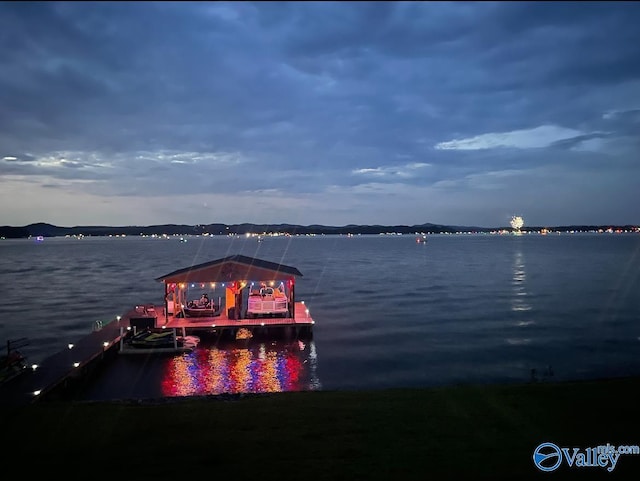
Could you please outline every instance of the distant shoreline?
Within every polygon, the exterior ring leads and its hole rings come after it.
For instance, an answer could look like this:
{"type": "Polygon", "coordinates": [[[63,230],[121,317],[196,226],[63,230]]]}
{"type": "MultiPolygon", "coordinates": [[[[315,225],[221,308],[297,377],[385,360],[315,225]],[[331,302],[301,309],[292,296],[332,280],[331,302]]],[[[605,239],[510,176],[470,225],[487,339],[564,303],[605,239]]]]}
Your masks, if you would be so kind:
{"type": "MultiPolygon", "coordinates": [[[[43,223],[37,223],[20,227],[8,226],[0,226],[0,238],[58,237],[73,236],[128,236],[221,235],[312,235],[354,235],[399,234],[408,235],[449,233],[506,233],[514,231],[510,226],[486,227],[431,224],[409,225],[351,225],[341,226],[274,224],[210,224],[188,225],[167,224],[144,226],[84,226],[64,227],[43,223]]],[[[521,233],[586,232],[640,232],[640,226],[631,224],[623,225],[601,225],[534,226],[523,226],[521,233]]]]}

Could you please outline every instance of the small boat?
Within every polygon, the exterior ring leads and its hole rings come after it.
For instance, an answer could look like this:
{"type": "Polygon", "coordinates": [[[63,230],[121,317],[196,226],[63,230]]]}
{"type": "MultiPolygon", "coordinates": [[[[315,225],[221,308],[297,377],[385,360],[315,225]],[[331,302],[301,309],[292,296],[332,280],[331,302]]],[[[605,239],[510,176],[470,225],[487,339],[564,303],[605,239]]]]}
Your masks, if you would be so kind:
{"type": "Polygon", "coordinates": [[[174,343],[174,332],[171,330],[165,330],[161,332],[157,332],[149,330],[145,330],[136,334],[126,342],[131,347],[149,348],[156,347],[173,347],[174,343]]]}
{"type": "Polygon", "coordinates": [[[216,307],[213,302],[209,302],[203,305],[193,301],[190,301],[183,309],[185,317],[214,317],[220,315],[220,312],[216,310],[216,307]]]}
{"type": "Polygon", "coordinates": [[[426,244],[427,242],[427,236],[425,235],[423,235],[416,238],[416,243],[421,244],[426,244]]]}
{"type": "Polygon", "coordinates": [[[177,348],[181,350],[190,350],[196,347],[200,340],[197,336],[177,336],[173,330],[165,330],[159,331],[146,330],[136,334],[130,339],[126,343],[128,347],[139,349],[166,349],[177,348]]]}

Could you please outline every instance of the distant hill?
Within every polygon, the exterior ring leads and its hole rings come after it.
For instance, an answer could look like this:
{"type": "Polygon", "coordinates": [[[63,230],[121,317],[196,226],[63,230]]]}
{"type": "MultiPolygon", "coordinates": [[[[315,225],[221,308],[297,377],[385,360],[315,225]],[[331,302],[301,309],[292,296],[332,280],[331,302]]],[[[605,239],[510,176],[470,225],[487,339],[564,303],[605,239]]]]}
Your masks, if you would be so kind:
{"type": "MultiPolygon", "coordinates": [[[[0,226],[0,238],[23,238],[39,236],[48,237],[60,237],[69,235],[100,236],[125,235],[129,236],[144,235],[199,235],[203,234],[218,235],[256,233],[288,233],[292,235],[301,235],[314,234],[318,235],[375,234],[397,233],[402,234],[427,233],[484,232],[512,229],[505,226],[492,228],[444,225],[427,223],[416,225],[363,225],[327,226],[314,224],[307,226],[287,224],[254,224],[250,223],[234,224],[200,224],[196,225],[170,224],[143,226],[84,226],[62,227],[44,223],[36,223],[21,227],[0,226]]],[[[638,230],[637,226],[627,225],[623,226],[607,225],[575,225],[554,227],[544,226],[529,226],[522,229],[524,231],[538,231],[544,228],[554,231],[589,231],[613,229],[638,230]]]]}

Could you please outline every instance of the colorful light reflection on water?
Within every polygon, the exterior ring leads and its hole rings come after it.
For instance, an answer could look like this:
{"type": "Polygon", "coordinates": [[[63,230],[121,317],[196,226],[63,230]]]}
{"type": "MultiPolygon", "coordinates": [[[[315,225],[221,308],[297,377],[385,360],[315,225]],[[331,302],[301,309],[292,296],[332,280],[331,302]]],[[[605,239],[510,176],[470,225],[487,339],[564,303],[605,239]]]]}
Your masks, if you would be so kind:
{"type": "Polygon", "coordinates": [[[245,346],[211,347],[200,346],[192,352],[172,358],[165,366],[162,379],[162,396],[187,396],[232,393],[255,393],[312,390],[321,389],[316,375],[317,359],[314,341],[305,342],[297,340],[289,343],[273,342],[245,346]]]}

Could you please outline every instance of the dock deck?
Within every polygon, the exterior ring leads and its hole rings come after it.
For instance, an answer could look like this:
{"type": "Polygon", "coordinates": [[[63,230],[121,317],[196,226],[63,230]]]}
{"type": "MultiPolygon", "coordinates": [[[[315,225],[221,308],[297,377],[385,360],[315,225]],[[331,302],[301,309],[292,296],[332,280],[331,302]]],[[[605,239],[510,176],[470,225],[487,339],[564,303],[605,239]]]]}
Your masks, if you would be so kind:
{"type": "MultiPolygon", "coordinates": [[[[213,327],[222,328],[259,327],[269,326],[274,327],[283,326],[312,326],[314,322],[304,302],[295,302],[295,318],[283,317],[268,317],[252,318],[230,319],[224,310],[215,316],[207,317],[178,317],[174,314],[165,315],[163,309],[153,314],[157,316],[157,322],[156,327],[179,328],[209,328],[213,327]]],[[[130,315],[135,315],[135,313],[130,313],[130,315]]]]}
{"type": "Polygon", "coordinates": [[[89,365],[98,359],[102,358],[107,351],[118,347],[126,321],[122,318],[112,321],[101,328],[92,332],[88,335],[42,361],[36,368],[28,367],[24,373],[0,386],[0,404],[27,404],[36,401],[54,389],[77,377],[84,375],[89,365]]]}

